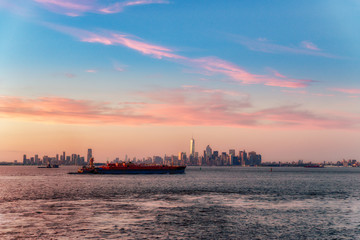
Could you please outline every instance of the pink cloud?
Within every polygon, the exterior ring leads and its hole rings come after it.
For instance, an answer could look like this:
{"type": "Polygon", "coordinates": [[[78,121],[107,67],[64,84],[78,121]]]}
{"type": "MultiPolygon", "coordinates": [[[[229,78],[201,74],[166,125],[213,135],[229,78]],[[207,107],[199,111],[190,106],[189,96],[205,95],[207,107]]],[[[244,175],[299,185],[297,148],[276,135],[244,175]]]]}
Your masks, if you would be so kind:
{"type": "Polygon", "coordinates": [[[125,7],[140,5],[157,4],[165,4],[169,1],[161,0],[138,0],[120,1],[110,5],[104,5],[104,1],[96,0],[32,0],[35,2],[48,9],[49,10],[57,13],[75,17],[89,12],[94,13],[108,14],[117,13],[123,11],[125,7]]]}
{"type": "Polygon", "coordinates": [[[135,112],[136,108],[141,108],[141,105],[129,104],[134,107],[129,107],[128,104],[122,104],[114,106],[104,102],[96,102],[84,100],[78,100],[66,98],[52,97],[44,97],[33,99],[27,99],[19,97],[0,97],[0,116],[8,118],[17,118],[29,121],[34,121],[49,122],[71,124],[97,124],[110,123],[117,124],[134,125],[160,122],[160,120],[155,117],[138,114],[135,112]]]}
{"type": "Polygon", "coordinates": [[[143,93],[150,102],[155,101],[145,111],[150,112],[156,115],[167,115],[165,122],[172,125],[207,125],[245,127],[256,127],[267,128],[271,127],[299,129],[330,128],[336,129],[353,128],[359,128],[358,124],[360,116],[355,116],[347,117],[343,114],[315,113],[301,109],[301,105],[284,106],[254,111],[251,111],[252,106],[247,96],[237,97],[232,95],[228,95],[226,91],[214,91],[214,89],[207,89],[195,86],[183,86],[183,88],[177,89],[164,89],[156,91],[143,93]]]}
{"type": "Polygon", "coordinates": [[[94,4],[94,0],[79,0],[75,1],[71,0],[33,0],[36,2],[49,6],[56,6],[61,8],[78,10],[79,11],[89,11],[92,7],[90,6],[94,4]]]}
{"type": "Polygon", "coordinates": [[[253,51],[257,51],[261,52],[278,54],[281,53],[285,53],[305,55],[310,55],[331,58],[340,58],[336,56],[322,51],[313,43],[309,41],[303,41],[300,43],[300,47],[294,46],[286,46],[278,44],[272,43],[265,39],[253,39],[242,36],[231,36],[235,41],[245,46],[249,49],[253,51]]]}
{"type": "Polygon", "coordinates": [[[71,73],[67,73],[64,75],[68,78],[73,78],[77,75],[71,73]]]}
{"type": "Polygon", "coordinates": [[[313,43],[309,41],[302,41],[301,43],[301,47],[302,46],[307,49],[318,51],[320,51],[320,49],[313,43]]]}
{"type": "Polygon", "coordinates": [[[15,118],[30,121],[50,122],[64,124],[94,124],[133,125],[151,124],[191,126],[205,125],[210,126],[223,126],[269,128],[277,128],[306,129],[322,128],[343,129],[347,128],[358,129],[360,117],[353,114],[348,118],[346,114],[314,113],[302,109],[297,105],[276,107],[253,111],[249,99],[245,96],[235,96],[227,95],[225,91],[214,91],[196,86],[189,88],[167,89],[138,93],[139,97],[145,98],[145,101],[125,102],[116,103],[102,102],[55,97],[43,97],[32,99],[17,97],[0,97],[0,118],[15,118]]]}
{"type": "Polygon", "coordinates": [[[152,44],[142,41],[138,38],[127,34],[122,34],[108,31],[104,31],[100,33],[96,33],[85,30],[68,27],[46,23],[45,25],[57,30],[73,36],[84,42],[94,43],[98,43],[106,45],[121,45],[139,52],[145,55],[149,55],[156,58],[161,59],[163,58],[168,60],[175,61],[179,63],[196,69],[206,75],[214,75],[219,74],[227,76],[234,82],[245,84],[261,84],[271,86],[289,88],[302,88],[306,87],[313,81],[305,79],[296,79],[287,77],[274,70],[273,70],[271,75],[264,75],[254,74],[249,72],[233,63],[214,57],[190,58],[176,54],[174,50],[170,48],[152,44]]]}
{"type": "Polygon", "coordinates": [[[274,75],[275,76],[281,78],[288,78],[286,76],[281,74],[278,72],[274,70],[272,70],[272,71],[274,75]]]}
{"type": "Polygon", "coordinates": [[[302,88],[306,87],[310,83],[314,81],[310,80],[297,79],[289,78],[277,72],[274,76],[253,74],[248,72],[240,67],[234,64],[218,58],[214,57],[206,57],[202,58],[189,60],[193,65],[195,65],[204,70],[209,74],[222,74],[230,77],[233,81],[238,82],[245,84],[261,84],[269,86],[281,87],[288,88],[302,88]]]}
{"type": "Polygon", "coordinates": [[[323,97],[330,97],[334,96],[333,94],[317,93],[310,93],[304,90],[281,90],[282,92],[292,94],[310,95],[314,96],[323,97]]]}
{"type": "Polygon", "coordinates": [[[304,94],[302,95],[308,94],[308,92],[303,90],[283,90],[281,91],[285,93],[296,94],[304,94]]]}
{"type": "Polygon", "coordinates": [[[335,94],[330,94],[318,93],[314,93],[311,95],[315,96],[326,97],[333,97],[334,95],[335,94]]]}
{"type": "MultiPolygon", "coordinates": [[[[327,114],[321,115],[313,113],[309,111],[303,110],[299,110],[299,106],[284,106],[282,107],[272,108],[259,111],[255,113],[268,121],[272,122],[276,125],[285,126],[290,126],[304,128],[325,128],[323,129],[331,128],[336,129],[355,128],[359,127],[355,119],[349,118],[345,118],[342,116],[330,116],[327,114]]],[[[356,119],[360,119],[359,115],[356,119]]]]}
{"type": "Polygon", "coordinates": [[[202,88],[198,86],[188,85],[183,85],[182,88],[187,89],[196,90],[197,92],[208,93],[217,93],[230,96],[246,96],[248,95],[244,94],[234,91],[219,89],[210,89],[202,88]]]}
{"type": "MultiPolygon", "coordinates": [[[[112,42],[115,44],[119,44],[138,51],[146,55],[151,55],[155,57],[160,59],[163,57],[175,59],[185,59],[185,58],[179,55],[173,54],[171,49],[156,45],[150,44],[136,40],[129,38],[129,36],[117,34],[112,34],[112,42]]],[[[86,41],[88,40],[83,40],[86,41]]]]}
{"type": "Polygon", "coordinates": [[[128,6],[132,6],[150,4],[164,4],[169,3],[168,1],[160,0],[134,0],[136,1],[131,1],[119,2],[109,6],[105,8],[99,9],[100,12],[109,14],[113,13],[117,13],[123,11],[124,8],[128,6]]]}
{"type": "Polygon", "coordinates": [[[96,73],[98,71],[94,69],[89,69],[87,70],[86,71],[86,72],[91,73],[96,73]]]}
{"type": "Polygon", "coordinates": [[[115,61],[113,62],[113,66],[115,70],[115,71],[122,72],[126,70],[124,69],[128,66],[119,63],[115,61]]]}
{"type": "Polygon", "coordinates": [[[352,88],[333,88],[329,90],[345,93],[348,94],[360,94],[360,89],[352,88]]]}
{"type": "Polygon", "coordinates": [[[164,57],[174,59],[187,59],[179,55],[174,54],[172,49],[165,47],[157,45],[151,44],[141,41],[130,35],[126,34],[122,34],[108,31],[104,31],[101,33],[96,33],[85,30],[69,27],[47,23],[43,24],[47,26],[59,31],[73,36],[84,42],[94,43],[98,43],[106,45],[121,45],[137,51],[145,55],[150,55],[156,58],[160,59],[164,57]]]}
{"type": "Polygon", "coordinates": [[[27,2],[26,1],[24,5],[24,2],[19,3],[18,1],[12,0],[14,1],[0,0],[0,8],[6,9],[11,12],[19,15],[26,16],[31,15],[31,3],[27,2]]]}
{"type": "Polygon", "coordinates": [[[76,0],[78,1],[70,0],[33,0],[37,3],[51,11],[61,14],[62,14],[74,17],[79,16],[86,12],[92,12],[96,9],[95,8],[96,1],[92,0],[76,0]]]}

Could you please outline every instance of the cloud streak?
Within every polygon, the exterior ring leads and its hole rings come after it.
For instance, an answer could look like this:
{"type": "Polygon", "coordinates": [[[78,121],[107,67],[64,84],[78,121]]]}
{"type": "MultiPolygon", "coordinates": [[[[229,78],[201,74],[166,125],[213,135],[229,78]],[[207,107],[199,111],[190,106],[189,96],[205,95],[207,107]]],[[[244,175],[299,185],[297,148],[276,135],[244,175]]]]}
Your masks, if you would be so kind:
{"type": "Polygon", "coordinates": [[[111,14],[122,12],[126,7],[141,5],[158,4],[166,4],[170,2],[163,0],[138,0],[118,1],[112,4],[104,5],[104,1],[96,0],[32,0],[50,11],[60,14],[62,14],[74,17],[82,15],[86,13],[111,14]]]}
{"type": "Polygon", "coordinates": [[[221,74],[227,76],[232,80],[239,83],[246,84],[262,84],[268,86],[280,87],[287,88],[303,88],[308,86],[313,80],[302,79],[298,79],[290,78],[276,72],[276,74],[268,75],[253,74],[234,64],[230,62],[220,59],[216,57],[206,57],[202,58],[196,59],[191,59],[189,62],[201,69],[205,71],[205,74],[221,74]]]}
{"type": "Polygon", "coordinates": [[[302,41],[299,46],[287,46],[273,43],[266,39],[262,38],[257,39],[253,39],[242,36],[236,36],[232,36],[233,41],[237,42],[251,50],[260,52],[278,54],[287,53],[285,54],[290,54],[309,55],[330,58],[338,58],[340,57],[325,52],[320,49],[313,43],[309,41],[302,41]]]}
{"type": "Polygon", "coordinates": [[[21,119],[27,121],[50,122],[64,124],[91,124],[134,125],[145,125],[194,126],[230,126],[237,127],[303,129],[359,129],[360,116],[354,116],[348,117],[343,114],[336,115],[327,113],[320,114],[301,109],[301,105],[290,105],[258,110],[254,110],[247,95],[230,91],[204,88],[196,86],[185,86],[181,88],[167,89],[137,93],[137,96],[146,100],[142,101],[113,103],[55,97],[42,97],[33,99],[18,97],[0,97],[0,117],[5,118],[21,119]]]}
{"type": "Polygon", "coordinates": [[[334,88],[330,89],[330,90],[343,93],[350,94],[360,94],[360,89],[352,88],[334,88]]]}
{"type": "Polygon", "coordinates": [[[98,102],[56,97],[44,97],[33,99],[27,99],[19,97],[0,97],[0,117],[15,118],[31,121],[49,122],[67,124],[99,124],[108,123],[130,125],[137,125],[162,122],[160,120],[151,116],[136,114],[135,112],[138,105],[131,104],[131,108],[126,103],[115,106],[111,106],[109,103],[103,102],[98,102]]]}
{"type": "Polygon", "coordinates": [[[198,72],[207,75],[216,75],[218,74],[226,76],[234,82],[245,84],[262,84],[268,86],[291,88],[302,88],[306,87],[313,81],[306,79],[297,79],[287,77],[275,71],[270,75],[263,75],[251,73],[233,63],[214,57],[189,58],[176,53],[176,51],[170,48],[148,43],[137,37],[128,34],[109,31],[92,32],[85,30],[52,24],[46,23],[46,25],[56,30],[73,36],[83,42],[96,43],[106,45],[120,45],[129,48],[146,55],[159,59],[164,59],[176,62],[195,69],[198,72]]]}

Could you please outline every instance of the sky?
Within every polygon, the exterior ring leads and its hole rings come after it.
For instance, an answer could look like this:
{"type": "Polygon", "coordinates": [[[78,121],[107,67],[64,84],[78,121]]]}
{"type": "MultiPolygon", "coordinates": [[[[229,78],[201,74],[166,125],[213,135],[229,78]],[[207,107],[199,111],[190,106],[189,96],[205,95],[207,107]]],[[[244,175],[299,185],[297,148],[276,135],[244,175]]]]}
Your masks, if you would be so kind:
{"type": "Polygon", "coordinates": [[[253,151],[262,155],[263,161],[338,161],[344,159],[360,159],[360,2],[356,0],[273,1],[203,0],[0,0],[0,161],[21,161],[23,153],[31,157],[35,154],[52,156],[62,152],[86,155],[87,149],[92,147],[95,160],[100,162],[114,158],[160,156],[189,152],[191,136],[195,138],[195,150],[201,154],[207,145],[221,152],[231,149],[253,151]]]}

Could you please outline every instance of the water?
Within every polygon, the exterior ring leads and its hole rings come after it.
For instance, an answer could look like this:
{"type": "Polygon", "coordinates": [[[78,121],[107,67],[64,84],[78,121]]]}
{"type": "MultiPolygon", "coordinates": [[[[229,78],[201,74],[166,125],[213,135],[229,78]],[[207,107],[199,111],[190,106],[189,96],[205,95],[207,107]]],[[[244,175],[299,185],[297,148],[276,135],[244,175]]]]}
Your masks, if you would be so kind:
{"type": "Polygon", "coordinates": [[[204,167],[188,167],[183,175],[67,175],[68,171],[76,171],[75,167],[61,167],[57,169],[39,169],[35,167],[15,166],[2,166],[0,170],[0,239],[161,239],[360,239],[360,168],[330,168],[316,169],[294,168],[274,168],[271,173],[268,168],[204,167]]]}

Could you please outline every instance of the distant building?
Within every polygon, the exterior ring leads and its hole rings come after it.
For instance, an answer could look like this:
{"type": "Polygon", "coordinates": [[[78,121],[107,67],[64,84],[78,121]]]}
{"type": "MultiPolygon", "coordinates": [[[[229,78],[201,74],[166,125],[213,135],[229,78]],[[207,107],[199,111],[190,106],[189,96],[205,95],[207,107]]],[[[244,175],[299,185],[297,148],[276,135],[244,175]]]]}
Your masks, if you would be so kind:
{"type": "Polygon", "coordinates": [[[153,156],[152,161],[154,164],[163,164],[163,159],[159,156],[153,156]]]}
{"type": "Polygon", "coordinates": [[[256,154],[256,152],[254,151],[250,152],[249,153],[249,165],[253,166],[257,166],[261,164],[261,155],[256,154]]]}
{"type": "Polygon", "coordinates": [[[244,151],[240,151],[239,154],[239,161],[241,166],[244,166],[249,165],[247,157],[247,154],[245,150],[244,151]]]}
{"type": "Polygon", "coordinates": [[[230,149],[229,151],[229,155],[235,156],[235,149],[230,149]]]}
{"type": "Polygon", "coordinates": [[[212,150],[210,146],[208,144],[205,151],[206,155],[205,157],[211,158],[212,154],[212,150]]]}
{"type": "Polygon", "coordinates": [[[179,160],[177,156],[172,155],[171,158],[171,165],[179,165],[179,160]]]}
{"type": "Polygon", "coordinates": [[[185,165],[187,161],[187,159],[186,152],[179,152],[179,158],[178,156],[179,164],[181,165],[185,165]]]}
{"type": "Polygon", "coordinates": [[[87,156],[87,163],[89,163],[91,158],[93,157],[92,153],[92,149],[88,149],[87,156]]]}
{"type": "Polygon", "coordinates": [[[222,152],[220,157],[220,161],[217,165],[223,166],[225,165],[229,165],[228,156],[226,152],[222,152]]]}

